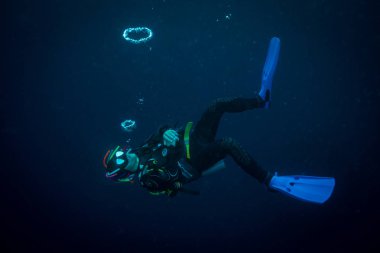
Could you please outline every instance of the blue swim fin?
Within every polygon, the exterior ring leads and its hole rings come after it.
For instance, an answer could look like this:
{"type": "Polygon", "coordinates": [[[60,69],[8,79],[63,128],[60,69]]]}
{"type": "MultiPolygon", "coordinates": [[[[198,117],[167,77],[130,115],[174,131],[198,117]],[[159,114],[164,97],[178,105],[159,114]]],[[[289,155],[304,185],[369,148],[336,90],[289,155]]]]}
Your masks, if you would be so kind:
{"type": "Polygon", "coordinates": [[[289,176],[277,176],[277,172],[272,178],[269,184],[269,187],[274,190],[281,192],[285,194],[303,201],[305,201],[322,204],[329,199],[333,191],[335,184],[335,179],[330,177],[320,177],[295,175],[289,176]]]}
{"type": "Polygon", "coordinates": [[[265,106],[265,108],[269,108],[269,105],[271,101],[271,93],[273,76],[276,69],[280,51],[280,39],[276,37],[273,37],[270,42],[270,43],[262,75],[262,79],[261,88],[259,92],[259,96],[264,100],[266,101],[265,106]]]}

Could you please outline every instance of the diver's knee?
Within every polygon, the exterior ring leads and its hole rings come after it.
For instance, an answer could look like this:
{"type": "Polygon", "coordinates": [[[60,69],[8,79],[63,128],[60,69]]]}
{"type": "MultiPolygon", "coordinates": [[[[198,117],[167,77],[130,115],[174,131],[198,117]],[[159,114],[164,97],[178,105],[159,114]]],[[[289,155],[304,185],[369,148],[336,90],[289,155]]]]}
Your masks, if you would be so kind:
{"type": "Polygon", "coordinates": [[[240,146],[239,142],[235,139],[230,137],[225,137],[221,139],[222,146],[226,148],[235,147],[240,147],[240,146]]]}
{"type": "Polygon", "coordinates": [[[214,99],[211,103],[208,109],[209,112],[216,112],[219,107],[220,103],[221,104],[224,99],[222,98],[216,98],[218,99],[214,99]]]}
{"type": "Polygon", "coordinates": [[[228,97],[224,97],[222,98],[218,98],[212,101],[208,109],[208,111],[212,112],[221,111],[224,105],[231,103],[235,98],[228,97]]]}

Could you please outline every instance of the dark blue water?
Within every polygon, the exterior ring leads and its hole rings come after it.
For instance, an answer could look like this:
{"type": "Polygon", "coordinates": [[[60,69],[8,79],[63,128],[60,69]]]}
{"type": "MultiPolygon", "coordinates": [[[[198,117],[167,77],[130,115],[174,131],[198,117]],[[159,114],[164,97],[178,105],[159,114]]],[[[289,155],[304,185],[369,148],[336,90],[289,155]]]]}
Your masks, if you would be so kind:
{"type": "Polygon", "coordinates": [[[2,252],[79,252],[164,252],[239,252],[246,248],[250,252],[369,252],[380,247],[372,238],[379,235],[378,183],[380,74],[378,61],[380,40],[375,24],[379,21],[379,3],[368,1],[280,1],[276,0],[256,1],[89,1],[15,1],[5,1],[2,18],[2,68],[0,98],[1,122],[1,208],[2,252]],[[131,139],[134,146],[140,144],[163,123],[184,124],[190,120],[196,121],[208,104],[215,98],[227,96],[250,96],[258,89],[268,44],[271,36],[278,36],[282,42],[281,55],[274,81],[272,109],[225,115],[217,136],[231,136],[239,140],[264,168],[284,174],[300,174],[336,177],[336,189],[331,199],[322,206],[305,203],[269,192],[227,158],[227,169],[193,183],[190,188],[202,191],[200,196],[179,195],[173,198],[151,196],[143,189],[135,185],[111,183],[105,179],[101,161],[107,149],[131,139]],[[136,46],[121,38],[125,27],[146,26],[154,31],[153,40],[136,46]],[[118,125],[126,118],[135,118],[139,127],[131,134],[126,134],[118,125]],[[144,104],[137,104],[139,98],[144,98],[144,104]]]}

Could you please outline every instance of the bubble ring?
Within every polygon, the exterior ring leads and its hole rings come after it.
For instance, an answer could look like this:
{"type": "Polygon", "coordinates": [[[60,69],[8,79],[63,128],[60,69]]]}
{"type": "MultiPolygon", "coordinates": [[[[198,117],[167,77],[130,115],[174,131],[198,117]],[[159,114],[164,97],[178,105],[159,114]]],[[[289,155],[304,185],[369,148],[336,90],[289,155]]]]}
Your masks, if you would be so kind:
{"type": "Polygon", "coordinates": [[[152,38],[153,34],[152,30],[146,27],[137,27],[135,28],[128,28],[124,30],[123,35],[124,39],[134,44],[138,44],[144,42],[146,42],[152,38]],[[137,33],[141,32],[145,32],[148,34],[147,37],[144,37],[140,39],[133,39],[129,37],[129,35],[131,32],[135,32],[137,33]]]}
{"type": "Polygon", "coordinates": [[[121,123],[121,127],[126,131],[128,132],[132,132],[136,127],[136,122],[134,120],[128,119],[126,120],[121,123]]]}

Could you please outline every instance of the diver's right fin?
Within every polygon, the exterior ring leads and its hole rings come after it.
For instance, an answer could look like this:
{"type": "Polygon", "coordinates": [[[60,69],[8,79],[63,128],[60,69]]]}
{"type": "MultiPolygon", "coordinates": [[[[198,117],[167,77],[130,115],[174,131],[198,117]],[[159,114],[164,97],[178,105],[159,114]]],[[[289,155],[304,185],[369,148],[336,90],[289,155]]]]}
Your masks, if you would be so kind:
{"type": "Polygon", "coordinates": [[[268,50],[266,59],[265,64],[263,69],[262,78],[261,88],[259,92],[259,96],[265,101],[265,108],[269,108],[269,107],[271,100],[271,96],[272,82],[273,78],[276,68],[279,56],[280,50],[280,39],[276,37],[273,37],[270,42],[269,48],[268,50]]]}
{"type": "Polygon", "coordinates": [[[311,202],[321,204],[329,199],[334,189],[335,183],[335,179],[331,177],[324,177],[304,176],[300,175],[282,176],[277,176],[277,172],[271,179],[269,184],[269,188],[280,192],[303,201],[311,202]]]}

